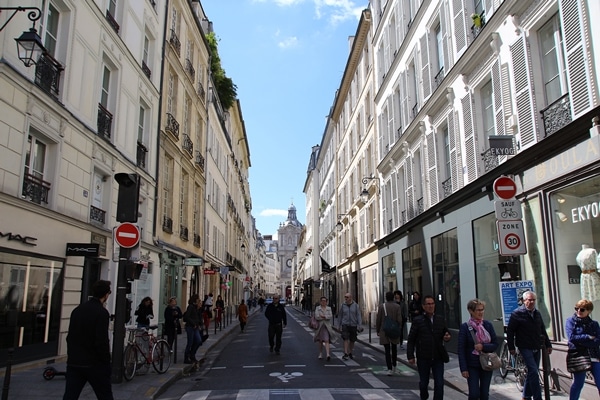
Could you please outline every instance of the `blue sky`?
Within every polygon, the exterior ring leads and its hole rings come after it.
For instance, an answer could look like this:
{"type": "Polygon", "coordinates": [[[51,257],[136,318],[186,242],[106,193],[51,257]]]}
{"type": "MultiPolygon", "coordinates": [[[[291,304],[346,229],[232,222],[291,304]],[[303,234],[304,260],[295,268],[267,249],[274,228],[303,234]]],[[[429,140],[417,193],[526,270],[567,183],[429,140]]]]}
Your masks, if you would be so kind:
{"type": "Polygon", "coordinates": [[[218,50],[223,68],[236,85],[249,142],[251,158],[250,185],[253,207],[252,213],[256,219],[258,230],[264,235],[276,235],[279,224],[287,219],[287,211],[292,201],[297,209],[298,221],[305,223],[305,199],[303,191],[307,175],[307,168],[312,146],[320,144],[328,114],[345,67],[349,51],[348,37],[355,34],[361,11],[368,6],[368,1],[334,0],[201,0],[203,8],[219,40],[218,50]]]}

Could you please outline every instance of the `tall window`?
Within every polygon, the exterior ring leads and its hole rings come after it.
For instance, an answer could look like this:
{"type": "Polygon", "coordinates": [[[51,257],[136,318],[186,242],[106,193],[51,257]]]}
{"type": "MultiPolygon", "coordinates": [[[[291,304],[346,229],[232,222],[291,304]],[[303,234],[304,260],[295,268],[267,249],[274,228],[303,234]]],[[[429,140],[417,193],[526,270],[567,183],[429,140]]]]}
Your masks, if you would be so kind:
{"type": "Polygon", "coordinates": [[[172,219],[172,200],[171,196],[173,187],[173,174],[174,162],[172,158],[168,156],[165,156],[165,161],[163,167],[163,179],[162,198],[163,216],[166,218],[172,219]]]}
{"type": "Polygon", "coordinates": [[[106,66],[104,66],[102,81],[101,94],[101,98],[100,102],[101,104],[104,108],[108,109],[109,96],[110,86],[111,73],[110,69],[106,66]]]}
{"type": "Polygon", "coordinates": [[[176,104],[177,84],[177,80],[175,75],[171,71],[168,78],[167,97],[167,112],[174,115],[176,104]]]}
{"type": "Polygon", "coordinates": [[[137,139],[138,143],[144,144],[144,140],[146,112],[145,108],[141,105],[139,109],[138,130],[138,135],[137,139]]]}
{"type": "Polygon", "coordinates": [[[423,295],[422,290],[422,278],[423,272],[421,247],[421,243],[418,243],[402,250],[402,269],[404,289],[406,300],[408,303],[412,298],[412,294],[416,291],[423,295]]]}
{"type": "Polygon", "coordinates": [[[45,19],[45,25],[41,27],[44,34],[44,46],[48,52],[50,54],[55,57],[56,55],[56,49],[58,38],[59,18],[60,14],[58,10],[50,3],[46,12],[45,19]]]}
{"type": "Polygon", "coordinates": [[[189,182],[189,178],[188,174],[182,171],[180,181],[180,190],[179,207],[179,211],[180,225],[187,228],[188,212],[187,205],[189,182]]]}
{"type": "Polygon", "coordinates": [[[142,61],[147,64],[148,64],[149,54],[149,49],[150,43],[149,39],[147,35],[144,36],[143,52],[142,61]]]}
{"type": "Polygon", "coordinates": [[[448,126],[444,126],[442,129],[443,144],[444,148],[443,150],[444,160],[444,170],[445,174],[444,178],[447,179],[451,178],[451,173],[450,150],[450,142],[449,131],[448,126]]]}
{"type": "Polygon", "coordinates": [[[566,92],[566,83],[565,60],[562,52],[563,44],[562,46],[563,39],[558,17],[556,14],[540,29],[539,34],[540,45],[542,54],[542,72],[544,84],[544,90],[546,105],[550,105],[559,98],[566,92]]]}
{"type": "Polygon", "coordinates": [[[444,57],[443,46],[444,46],[442,33],[440,24],[438,24],[435,29],[436,46],[437,54],[436,52],[438,67],[438,71],[440,71],[444,69],[445,63],[444,57]]]}
{"type": "Polygon", "coordinates": [[[458,329],[461,323],[461,311],[460,280],[458,260],[458,242],[457,229],[455,228],[431,239],[432,245],[432,258],[434,294],[436,302],[436,314],[444,316],[448,327],[458,329]]]}
{"type": "MultiPolygon", "coordinates": [[[[41,135],[32,134],[28,135],[27,147],[25,150],[24,172],[22,192],[23,198],[38,204],[48,204],[49,200],[50,183],[47,180],[48,167],[47,163],[52,160],[49,156],[49,147],[45,142],[40,139],[41,135]]],[[[31,132],[38,133],[37,131],[32,130],[31,132]]]]}
{"type": "Polygon", "coordinates": [[[493,95],[492,80],[490,79],[481,89],[482,116],[483,130],[483,139],[484,147],[487,148],[488,143],[488,139],[490,135],[494,135],[495,130],[493,95]]]}
{"type": "Polygon", "coordinates": [[[46,164],[46,156],[47,148],[46,144],[41,141],[34,136],[30,135],[28,137],[28,144],[26,150],[25,163],[24,170],[25,174],[40,179],[44,179],[44,172],[46,164]]]}
{"type": "Polygon", "coordinates": [[[116,15],[117,4],[117,0],[109,0],[108,9],[108,10],[113,17],[117,16],[116,15]]]}

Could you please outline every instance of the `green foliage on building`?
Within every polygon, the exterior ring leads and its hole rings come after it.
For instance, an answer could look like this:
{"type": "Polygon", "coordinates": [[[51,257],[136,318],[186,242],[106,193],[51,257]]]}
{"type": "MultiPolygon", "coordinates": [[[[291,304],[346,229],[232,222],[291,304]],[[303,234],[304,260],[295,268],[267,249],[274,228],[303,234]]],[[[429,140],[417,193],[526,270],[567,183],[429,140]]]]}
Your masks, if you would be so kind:
{"type": "Polygon", "coordinates": [[[232,79],[227,76],[221,65],[221,61],[218,52],[218,39],[213,31],[206,36],[208,41],[211,53],[211,71],[213,80],[222,106],[224,110],[228,110],[233,104],[237,97],[237,86],[233,83],[232,79]]]}

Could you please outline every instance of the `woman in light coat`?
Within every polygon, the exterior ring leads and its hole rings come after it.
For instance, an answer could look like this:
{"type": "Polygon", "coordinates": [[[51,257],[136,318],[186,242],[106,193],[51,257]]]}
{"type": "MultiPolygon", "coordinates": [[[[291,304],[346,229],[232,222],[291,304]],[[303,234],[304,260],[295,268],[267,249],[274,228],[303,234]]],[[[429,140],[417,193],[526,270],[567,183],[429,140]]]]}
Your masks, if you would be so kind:
{"type": "Polygon", "coordinates": [[[398,322],[399,326],[402,326],[402,311],[401,306],[394,301],[394,293],[390,291],[385,294],[386,302],[381,305],[378,310],[376,322],[376,332],[380,339],[380,344],[384,346],[387,369],[387,375],[391,376],[396,369],[397,361],[397,347],[400,341],[400,337],[393,339],[388,337],[383,329],[384,320],[386,315],[398,322]]]}
{"type": "Polygon", "coordinates": [[[322,351],[324,346],[326,351],[326,360],[330,362],[330,343],[334,341],[336,336],[334,334],[331,322],[333,316],[331,308],[327,304],[327,297],[320,297],[320,304],[316,306],[314,314],[316,320],[318,321],[319,325],[315,333],[314,341],[319,343],[319,353],[318,358],[323,359],[322,351]]]}

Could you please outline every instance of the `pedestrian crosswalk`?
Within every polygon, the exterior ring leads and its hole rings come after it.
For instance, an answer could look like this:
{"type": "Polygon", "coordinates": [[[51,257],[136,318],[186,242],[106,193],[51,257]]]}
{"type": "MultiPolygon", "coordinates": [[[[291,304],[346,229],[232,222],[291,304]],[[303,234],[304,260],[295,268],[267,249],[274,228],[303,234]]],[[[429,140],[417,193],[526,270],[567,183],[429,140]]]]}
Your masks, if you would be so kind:
{"type": "Polygon", "coordinates": [[[288,400],[339,400],[346,399],[359,400],[363,399],[374,400],[413,399],[419,399],[419,395],[418,390],[388,389],[376,389],[366,388],[362,389],[346,388],[313,388],[309,389],[252,389],[230,390],[212,390],[190,391],[183,396],[180,400],[279,400],[283,399],[288,400]]]}

